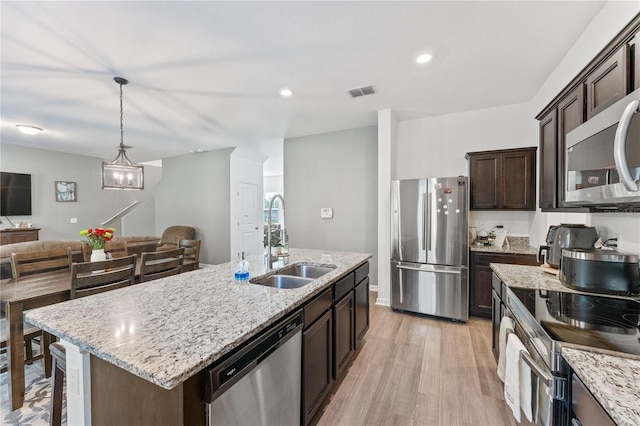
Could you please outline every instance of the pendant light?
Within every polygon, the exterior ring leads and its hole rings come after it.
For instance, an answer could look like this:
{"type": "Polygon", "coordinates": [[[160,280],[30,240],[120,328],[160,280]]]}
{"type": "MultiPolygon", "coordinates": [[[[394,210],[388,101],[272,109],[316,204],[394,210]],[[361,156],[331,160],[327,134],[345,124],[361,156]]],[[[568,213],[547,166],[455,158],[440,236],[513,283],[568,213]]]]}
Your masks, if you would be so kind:
{"type": "Polygon", "coordinates": [[[123,106],[122,99],[123,95],[122,86],[128,84],[128,80],[120,77],[114,77],[114,81],[120,85],[120,128],[121,138],[119,148],[119,152],[115,159],[110,163],[102,162],[102,189],[137,190],[144,190],[144,167],[131,162],[126,155],[126,148],[123,141],[123,106]]]}

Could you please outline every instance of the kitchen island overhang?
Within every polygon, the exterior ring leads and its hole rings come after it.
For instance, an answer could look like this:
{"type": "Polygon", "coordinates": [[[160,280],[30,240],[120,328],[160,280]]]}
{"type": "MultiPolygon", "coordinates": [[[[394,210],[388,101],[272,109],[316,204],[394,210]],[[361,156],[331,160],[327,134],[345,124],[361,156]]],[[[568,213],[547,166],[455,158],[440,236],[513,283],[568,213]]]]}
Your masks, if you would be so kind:
{"type": "MultiPolygon", "coordinates": [[[[336,265],[335,269],[305,286],[297,289],[279,289],[234,281],[232,264],[223,264],[114,291],[33,310],[26,314],[27,320],[61,339],[69,353],[68,369],[73,359],[80,363],[67,373],[72,386],[68,394],[69,420],[75,419],[83,423],[91,422],[91,408],[87,404],[91,399],[90,360],[97,358],[165,390],[175,390],[206,367],[259,334],[268,327],[368,261],[370,254],[299,249],[291,249],[289,264],[304,262],[322,265],[336,265]]],[[[252,278],[267,273],[261,255],[250,259],[252,278]]]]}

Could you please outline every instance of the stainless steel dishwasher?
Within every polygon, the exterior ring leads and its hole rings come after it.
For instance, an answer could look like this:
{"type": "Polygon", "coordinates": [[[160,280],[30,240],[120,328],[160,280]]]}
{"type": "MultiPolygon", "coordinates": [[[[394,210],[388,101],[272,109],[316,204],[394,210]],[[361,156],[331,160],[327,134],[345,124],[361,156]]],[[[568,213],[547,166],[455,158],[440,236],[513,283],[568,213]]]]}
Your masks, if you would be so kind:
{"type": "Polygon", "coordinates": [[[207,424],[212,425],[299,425],[301,417],[301,355],[303,318],[301,309],[272,326],[255,340],[231,355],[207,368],[205,388],[205,397],[207,413],[207,424]]]}

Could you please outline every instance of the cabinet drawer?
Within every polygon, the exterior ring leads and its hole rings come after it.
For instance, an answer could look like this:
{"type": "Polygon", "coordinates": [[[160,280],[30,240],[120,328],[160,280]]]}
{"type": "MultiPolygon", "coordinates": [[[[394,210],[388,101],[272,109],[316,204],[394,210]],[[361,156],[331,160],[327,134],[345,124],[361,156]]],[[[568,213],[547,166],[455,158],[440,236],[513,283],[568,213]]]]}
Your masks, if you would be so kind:
{"type": "Polygon", "coordinates": [[[354,288],[355,284],[355,273],[351,273],[346,276],[335,283],[334,288],[334,296],[333,300],[336,301],[340,300],[347,293],[354,288]]]}
{"type": "Polygon", "coordinates": [[[369,262],[366,262],[366,263],[362,265],[355,270],[355,283],[357,284],[359,283],[366,278],[369,274],[369,262]]]}
{"type": "Polygon", "coordinates": [[[304,327],[305,329],[313,323],[326,311],[331,308],[332,302],[332,293],[331,288],[329,288],[310,302],[304,306],[304,327]]]}

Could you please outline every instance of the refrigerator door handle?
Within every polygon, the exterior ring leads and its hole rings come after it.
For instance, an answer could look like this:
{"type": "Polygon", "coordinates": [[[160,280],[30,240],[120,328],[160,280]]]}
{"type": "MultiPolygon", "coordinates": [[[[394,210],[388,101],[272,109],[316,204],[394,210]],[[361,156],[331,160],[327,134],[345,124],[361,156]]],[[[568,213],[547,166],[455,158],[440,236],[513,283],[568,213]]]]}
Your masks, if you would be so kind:
{"type": "MultiPolygon", "coordinates": [[[[417,267],[412,267],[408,266],[398,265],[397,268],[400,269],[410,270],[422,272],[444,273],[447,274],[461,274],[461,270],[435,269],[425,269],[417,267]]],[[[400,277],[402,276],[400,273],[400,277]]]]}
{"type": "Polygon", "coordinates": [[[431,194],[424,194],[427,198],[427,209],[426,213],[427,221],[426,225],[427,229],[426,236],[427,234],[427,251],[431,251],[431,219],[432,211],[431,213],[432,205],[432,199],[431,194]]]}
{"type": "MultiPolygon", "coordinates": [[[[402,304],[404,303],[403,292],[403,288],[402,271],[398,271],[399,283],[400,300],[400,304],[402,304]]],[[[399,266],[398,265],[398,269],[404,269],[399,266]]]]}

